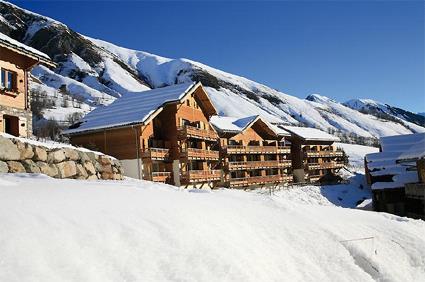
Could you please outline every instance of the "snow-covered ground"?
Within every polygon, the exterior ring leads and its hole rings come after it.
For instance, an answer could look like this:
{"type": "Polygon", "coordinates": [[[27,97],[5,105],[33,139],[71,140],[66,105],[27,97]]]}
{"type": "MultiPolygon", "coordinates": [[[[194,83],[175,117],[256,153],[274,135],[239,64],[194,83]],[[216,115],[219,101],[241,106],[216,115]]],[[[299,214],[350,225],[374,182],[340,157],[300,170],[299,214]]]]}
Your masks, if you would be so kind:
{"type": "Polygon", "coordinates": [[[346,153],[349,157],[349,165],[351,169],[358,171],[364,171],[364,158],[366,154],[379,152],[379,148],[375,147],[351,144],[341,143],[335,143],[335,146],[342,148],[346,153]]]}
{"type": "Polygon", "coordinates": [[[0,175],[0,281],[283,281],[423,281],[425,276],[425,222],[391,215],[322,205],[300,204],[292,199],[234,190],[203,191],[179,190],[170,186],[134,180],[119,181],[96,181],[58,180],[39,175],[9,175],[0,175]]]}

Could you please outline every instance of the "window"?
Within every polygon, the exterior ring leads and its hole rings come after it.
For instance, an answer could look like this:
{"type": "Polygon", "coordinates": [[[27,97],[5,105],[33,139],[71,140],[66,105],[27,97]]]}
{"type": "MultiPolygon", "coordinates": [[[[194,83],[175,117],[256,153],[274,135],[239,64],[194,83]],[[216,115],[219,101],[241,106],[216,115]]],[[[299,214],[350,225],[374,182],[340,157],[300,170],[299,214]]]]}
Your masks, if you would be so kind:
{"type": "Polygon", "coordinates": [[[0,84],[2,89],[3,88],[7,90],[12,91],[16,89],[16,73],[14,72],[3,69],[1,69],[0,80],[0,84]]]}

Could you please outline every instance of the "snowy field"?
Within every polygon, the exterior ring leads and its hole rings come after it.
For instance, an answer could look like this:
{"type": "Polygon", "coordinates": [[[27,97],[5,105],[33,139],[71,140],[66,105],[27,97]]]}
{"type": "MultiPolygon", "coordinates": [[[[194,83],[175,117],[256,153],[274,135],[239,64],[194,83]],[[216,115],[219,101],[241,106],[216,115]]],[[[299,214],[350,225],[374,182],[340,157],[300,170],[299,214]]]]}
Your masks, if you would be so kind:
{"type": "Polygon", "coordinates": [[[165,185],[133,180],[96,182],[52,179],[45,176],[24,174],[16,175],[0,175],[0,281],[283,281],[425,281],[425,222],[391,215],[336,207],[332,205],[301,204],[293,199],[234,190],[201,191],[181,190],[165,185]]]}

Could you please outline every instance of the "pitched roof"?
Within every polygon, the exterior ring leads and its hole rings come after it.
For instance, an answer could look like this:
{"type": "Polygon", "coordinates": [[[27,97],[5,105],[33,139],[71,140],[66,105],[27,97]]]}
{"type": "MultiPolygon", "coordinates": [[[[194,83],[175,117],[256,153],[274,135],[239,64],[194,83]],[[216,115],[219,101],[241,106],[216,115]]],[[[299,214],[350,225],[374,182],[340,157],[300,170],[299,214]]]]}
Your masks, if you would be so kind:
{"type": "Polygon", "coordinates": [[[418,180],[417,172],[415,170],[417,159],[425,157],[425,133],[419,133],[417,134],[413,134],[393,136],[381,137],[380,141],[382,152],[374,153],[366,155],[366,164],[372,176],[383,176],[387,175],[391,177],[392,182],[376,182],[372,184],[372,189],[390,189],[403,187],[407,183],[417,182],[418,180]]]}
{"type": "Polygon", "coordinates": [[[223,116],[212,116],[210,120],[210,122],[214,127],[217,131],[225,133],[237,133],[235,134],[242,132],[246,129],[257,120],[259,119],[259,116],[250,116],[242,118],[231,117],[223,116]]]}
{"type": "Polygon", "coordinates": [[[17,50],[22,52],[26,55],[31,57],[35,57],[35,58],[43,63],[47,64],[54,67],[54,63],[53,63],[48,55],[36,49],[26,45],[0,32],[0,46],[10,49],[17,50]]]}
{"type": "Polygon", "coordinates": [[[138,124],[143,124],[148,122],[161,111],[166,104],[180,101],[190,93],[193,93],[198,87],[202,87],[201,83],[185,83],[136,93],[129,93],[117,99],[108,106],[99,107],[86,115],[81,121],[64,132],[64,134],[72,134],[109,128],[120,127],[138,124]]]}
{"type": "Polygon", "coordinates": [[[314,128],[303,127],[289,126],[283,125],[285,126],[280,126],[284,129],[295,135],[300,138],[307,141],[333,141],[331,142],[341,141],[338,137],[331,135],[321,130],[314,128]]]}

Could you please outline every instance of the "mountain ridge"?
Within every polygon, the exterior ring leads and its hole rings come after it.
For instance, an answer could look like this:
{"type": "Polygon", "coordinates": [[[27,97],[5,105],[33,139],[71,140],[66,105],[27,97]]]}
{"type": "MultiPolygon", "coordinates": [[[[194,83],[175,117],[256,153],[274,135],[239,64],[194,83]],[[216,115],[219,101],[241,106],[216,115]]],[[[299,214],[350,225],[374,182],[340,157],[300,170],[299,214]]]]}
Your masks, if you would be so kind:
{"type": "Polygon", "coordinates": [[[71,114],[75,112],[83,114],[100,105],[107,105],[117,98],[127,93],[140,92],[153,88],[192,81],[201,81],[210,95],[213,102],[222,115],[241,116],[258,114],[275,123],[281,123],[318,128],[340,136],[348,136],[374,139],[381,136],[425,132],[425,118],[403,109],[376,102],[379,107],[372,107],[372,101],[361,109],[349,101],[341,103],[327,97],[316,94],[309,95],[305,100],[278,91],[267,86],[241,76],[236,75],[184,58],[174,59],[160,56],[150,53],[126,48],[98,39],[91,38],[77,33],[58,21],[30,12],[15,5],[0,0],[0,32],[49,54],[59,67],[52,71],[42,67],[34,68],[31,89],[43,99],[50,99],[54,106],[42,110],[44,118],[66,119],[63,113],[71,114]]]}

